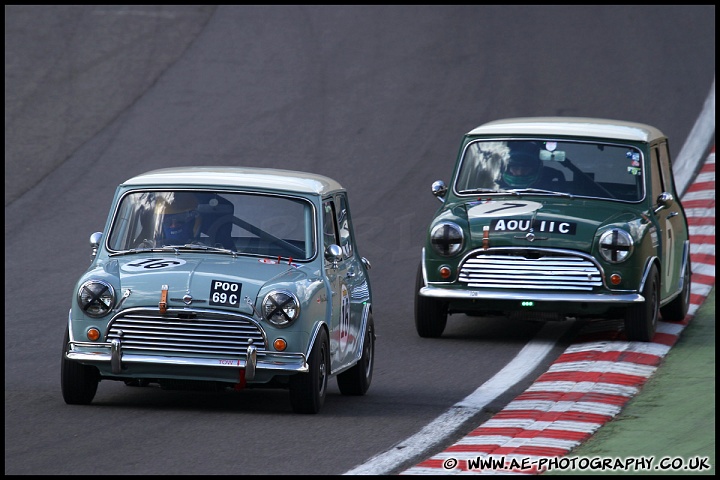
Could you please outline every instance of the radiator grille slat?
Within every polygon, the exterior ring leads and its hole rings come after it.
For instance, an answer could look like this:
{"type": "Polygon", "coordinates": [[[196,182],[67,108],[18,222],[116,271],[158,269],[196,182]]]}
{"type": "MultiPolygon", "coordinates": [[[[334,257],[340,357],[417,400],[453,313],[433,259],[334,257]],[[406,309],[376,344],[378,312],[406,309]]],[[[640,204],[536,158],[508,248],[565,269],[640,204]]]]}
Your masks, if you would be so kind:
{"type": "Polygon", "coordinates": [[[483,254],[481,251],[467,258],[460,268],[459,280],[474,288],[524,289],[535,290],[565,290],[590,291],[597,287],[602,287],[602,274],[596,264],[584,257],[570,255],[566,253],[558,254],[546,251],[540,252],[528,250],[525,255],[506,253],[483,254]]]}
{"type": "Polygon", "coordinates": [[[210,355],[244,357],[251,342],[261,351],[265,351],[266,341],[263,331],[256,324],[246,316],[207,311],[195,311],[169,312],[165,314],[149,311],[130,310],[120,314],[112,320],[106,340],[120,339],[124,352],[152,352],[162,355],[210,355]]]}

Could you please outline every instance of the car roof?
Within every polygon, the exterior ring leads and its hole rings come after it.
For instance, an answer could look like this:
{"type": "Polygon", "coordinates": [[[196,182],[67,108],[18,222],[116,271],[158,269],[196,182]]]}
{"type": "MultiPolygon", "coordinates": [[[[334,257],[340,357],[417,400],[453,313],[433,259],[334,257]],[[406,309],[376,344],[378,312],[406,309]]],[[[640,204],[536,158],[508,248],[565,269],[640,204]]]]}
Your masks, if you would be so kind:
{"type": "Polygon", "coordinates": [[[122,185],[129,186],[149,185],[158,186],[167,185],[216,186],[261,189],[299,193],[324,194],[344,189],[337,181],[325,176],[311,173],[288,170],[265,168],[221,166],[191,166],[160,169],[147,172],[126,180],[122,185]]]}
{"type": "Polygon", "coordinates": [[[564,135],[590,137],[646,142],[650,142],[666,137],[659,129],[652,126],[640,123],[616,120],[582,117],[521,117],[497,120],[486,123],[470,131],[467,135],[564,135]]]}

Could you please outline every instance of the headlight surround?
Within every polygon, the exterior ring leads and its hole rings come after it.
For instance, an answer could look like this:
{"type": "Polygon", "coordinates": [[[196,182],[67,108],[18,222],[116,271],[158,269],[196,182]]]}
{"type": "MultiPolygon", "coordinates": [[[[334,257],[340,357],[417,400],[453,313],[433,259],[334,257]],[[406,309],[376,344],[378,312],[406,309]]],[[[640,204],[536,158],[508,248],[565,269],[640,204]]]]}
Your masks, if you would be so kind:
{"type": "Polygon", "coordinates": [[[80,308],[86,315],[96,318],[104,316],[110,313],[115,303],[115,291],[111,284],[102,280],[90,280],[82,284],[78,291],[77,298],[78,304],[80,308]]]}
{"type": "Polygon", "coordinates": [[[265,320],[278,327],[283,328],[288,326],[294,322],[300,315],[300,304],[296,296],[291,292],[284,290],[274,290],[265,295],[262,304],[262,314],[265,320]]]}
{"type": "Polygon", "coordinates": [[[430,238],[431,244],[435,252],[444,257],[449,257],[457,254],[462,250],[464,241],[464,236],[462,228],[456,224],[451,222],[440,222],[431,229],[430,238]]]}
{"type": "Polygon", "coordinates": [[[605,261],[615,264],[624,262],[631,256],[634,249],[634,243],[631,235],[627,232],[618,228],[614,228],[605,232],[600,236],[599,243],[599,253],[605,261]]]}

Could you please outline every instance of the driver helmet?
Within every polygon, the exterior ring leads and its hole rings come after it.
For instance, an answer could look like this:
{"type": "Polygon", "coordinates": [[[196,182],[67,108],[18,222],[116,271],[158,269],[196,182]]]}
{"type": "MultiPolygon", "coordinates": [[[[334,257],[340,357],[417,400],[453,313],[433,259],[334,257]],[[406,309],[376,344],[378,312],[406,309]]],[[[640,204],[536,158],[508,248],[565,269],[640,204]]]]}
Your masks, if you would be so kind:
{"type": "Polygon", "coordinates": [[[193,239],[198,235],[201,219],[197,211],[198,201],[194,194],[186,192],[175,192],[159,200],[156,205],[156,216],[160,222],[163,239],[175,242],[185,242],[193,239]]]}
{"type": "Polygon", "coordinates": [[[512,153],[505,170],[503,174],[503,179],[508,186],[513,187],[525,188],[537,181],[540,176],[542,164],[537,153],[532,153],[525,151],[517,151],[512,153]]]}

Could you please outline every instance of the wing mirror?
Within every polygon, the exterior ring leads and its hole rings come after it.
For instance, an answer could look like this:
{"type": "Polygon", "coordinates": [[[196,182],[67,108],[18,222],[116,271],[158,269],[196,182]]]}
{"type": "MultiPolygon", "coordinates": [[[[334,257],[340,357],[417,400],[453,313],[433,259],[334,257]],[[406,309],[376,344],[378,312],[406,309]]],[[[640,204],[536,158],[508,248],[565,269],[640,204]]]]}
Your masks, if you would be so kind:
{"type": "Polygon", "coordinates": [[[674,203],[674,197],[671,193],[667,192],[663,192],[658,196],[657,201],[657,206],[654,210],[654,213],[657,213],[663,209],[671,207],[674,203]]]}
{"type": "Polygon", "coordinates": [[[98,249],[102,238],[102,232],[93,232],[95,233],[91,234],[90,239],[89,239],[92,251],[91,252],[91,257],[95,257],[97,254],[98,249]]]}
{"type": "Polygon", "coordinates": [[[324,254],[325,260],[332,263],[332,269],[337,269],[339,261],[342,259],[342,250],[340,246],[336,244],[330,244],[325,250],[324,254]]]}
{"type": "Polygon", "coordinates": [[[438,180],[433,183],[431,187],[432,193],[439,201],[444,203],[445,199],[445,196],[447,192],[447,187],[442,180],[438,180]]]}

